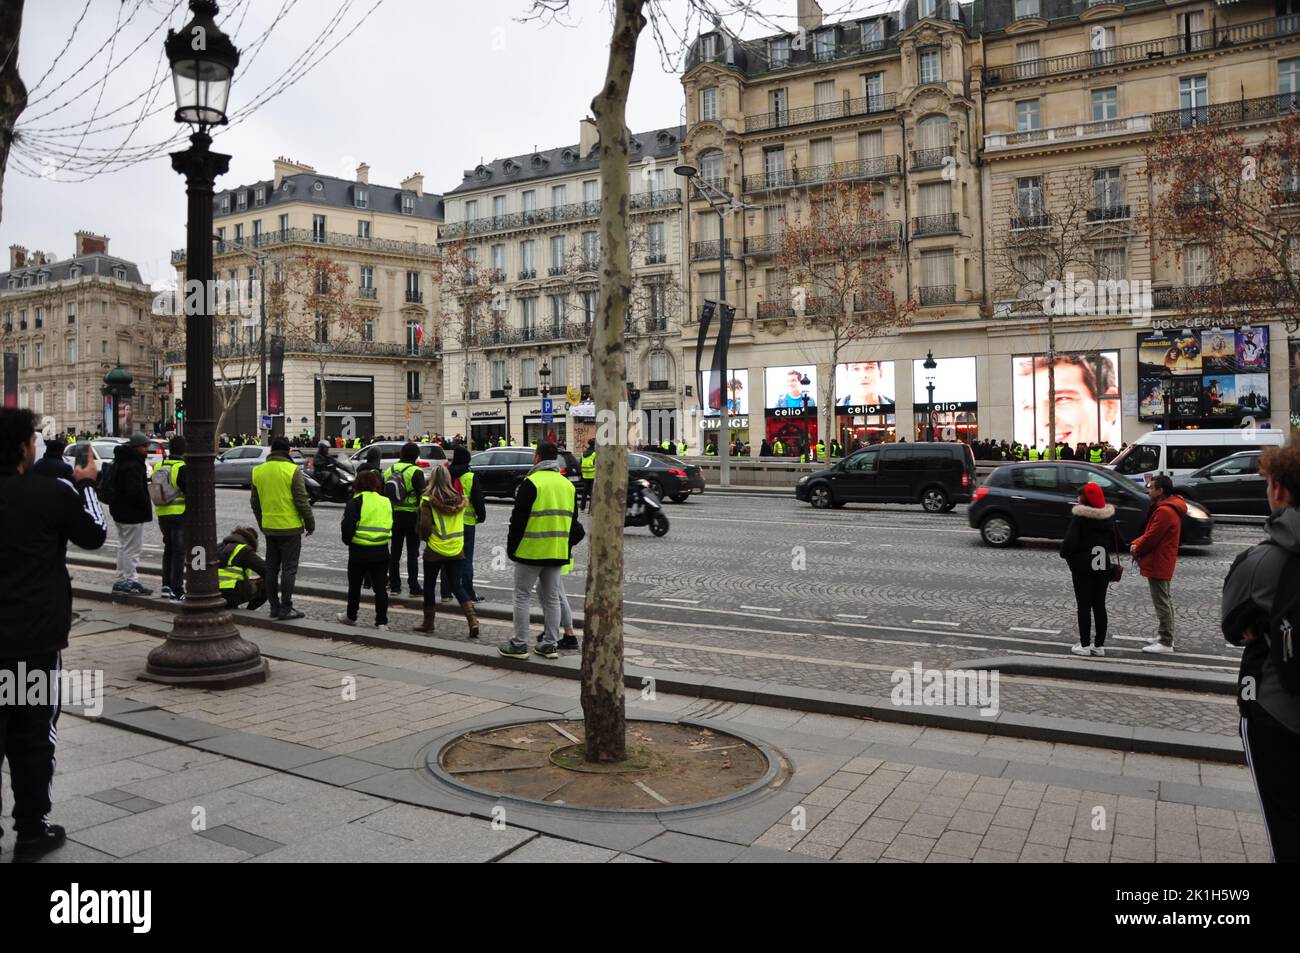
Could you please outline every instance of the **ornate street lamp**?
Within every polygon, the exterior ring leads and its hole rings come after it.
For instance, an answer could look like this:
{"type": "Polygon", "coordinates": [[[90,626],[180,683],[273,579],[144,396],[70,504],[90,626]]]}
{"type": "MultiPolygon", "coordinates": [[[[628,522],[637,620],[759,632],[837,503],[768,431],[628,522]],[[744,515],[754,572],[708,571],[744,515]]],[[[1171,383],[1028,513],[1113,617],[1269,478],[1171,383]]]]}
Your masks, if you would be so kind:
{"type": "Polygon", "coordinates": [[[508,378],[503,386],[503,392],[506,404],[506,426],[505,424],[507,446],[511,444],[510,421],[510,398],[512,386],[508,378]]]}
{"type": "Polygon", "coordinates": [[[549,379],[552,373],[545,359],[543,365],[538,372],[541,381],[540,396],[546,398],[550,396],[549,379]]]}
{"type": "Polygon", "coordinates": [[[926,374],[928,397],[928,442],[934,442],[934,406],[935,372],[937,368],[937,364],[933,358],[932,351],[928,349],[926,361],[922,364],[926,374]]]}
{"type": "Polygon", "coordinates": [[[186,328],[186,428],[189,435],[185,527],[186,599],[164,644],[150,652],[144,677],[148,681],[213,688],[230,688],[265,681],[268,667],[256,645],[241,638],[219,590],[214,478],[213,285],[213,195],[215,178],[228,170],[229,156],[210,151],[209,128],[227,123],[226,109],[232,74],[239,61],[239,52],[214,22],[219,6],[212,0],[190,0],[191,20],[178,32],[169,32],[164,46],[173,75],[177,105],[175,120],[194,126],[189,149],[171,154],[173,169],[185,176],[187,193],[187,287],[182,291],[186,328]]]}

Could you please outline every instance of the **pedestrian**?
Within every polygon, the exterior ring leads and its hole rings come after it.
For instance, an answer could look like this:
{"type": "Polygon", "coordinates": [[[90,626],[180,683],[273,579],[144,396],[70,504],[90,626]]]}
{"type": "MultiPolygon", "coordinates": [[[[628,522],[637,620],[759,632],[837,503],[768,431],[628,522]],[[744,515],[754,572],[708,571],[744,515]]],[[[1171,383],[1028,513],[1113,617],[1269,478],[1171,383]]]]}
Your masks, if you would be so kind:
{"type": "Polygon", "coordinates": [[[590,507],[592,499],[592,493],[594,485],[596,456],[596,443],[594,438],[590,438],[581,461],[582,493],[581,508],[585,510],[590,507]]]}
{"type": "Polygon", "coordinates": [[[92,452],[84,465],[75,467],[71,481],[28,478],[36,463],[36,418],[30,410],[0,407],[0,580],[0,677],[20,689],[17,699],[0,692],[0,762],[7,758],[13,799],[14,861],[28,862],[61,847],[67,837],[64,827],[49,823],[60,699],[58,691],[61,651],[67,648],[72,618],[72,590],[66,563],[67,541],[89,551],[101,548],[108,533],[95,488],[98,467],[92,452]],[[32,698],[25,694],[35,676],[45,682],[44,697],[32,698]]]}
{"type": "MultiPolygon", "coordinates": [[[[420,496],[425,489],[426,479],[418,463],[420,448],[415,442],[406,441],[399,452],[400,459],[384,472],[384,481],[401,481],[402,490],[399,496],[395,490],[389,492],[388,496],[393,505],[394,524],[391,551],[389,555],[389,590],[396,595],[401,592],[401,558],[405,546],[407,561],[407,580],[411,596],[420,596],[423,592],[419,581],[420,553],[417,527],[420,496]]],[[[430,582],[426,575],[426,585],[430,582]]]]}
{"type": "Polygon", "coordinates": [[[474,605],[461,584],[465,546],[465,515],[469,502],[460,483],[452,478],[449,467],[435,466],[421,499],[418,514],[418,531],[420,539],[426,542],[423,551],[425,580],[422,623],[414,627],[414,631],[432,634],[435,630],[437,599],[437,577],[442,574],[445,586],[456,598],[466,618],[469,638],[478,638],[479,626],[474,605]]]}
{"type": "Polygon", "coordinates": [[[163,543],[161,596],[173,601],[180,601],[184,599],[185,531],[186,491],[187,481],[185,457],[187,446],[185,436],[174,436],[168,443],[168,457],[159,463],[155,473],[155,480],[166,479],[172,488],[169,494],[174,494],[170,500],[160,495],[156,510],[163,543]]]}
{"type": "Polygon", "coordinates": [[[1171,477],[1162,474],[1153,478],[1148,484],[1147,491],[1152,502],[1142,534],[1131,544],[1130,551],[1140,567],[1140,574],[1147,579],[1158,624],[1158,636],[1141,649],[1148,653],[1169,653],[1174,651],[1174,609],[1170,588],[1177,561],[1182,519],[1188,510],[1185,500],[1174,492],[1171,477]]]}
{"type": "Polygon", "coordinates": [[[1107,589],[1112,578],[1112,566],[1118,558],[1119,542],[1114,506],[1106,502],[1101,486],[1094,482],[1088,482],[1080,490],[1077,504],[1072,507],[1072,517],[1060,549],[1060,556],[1066,559],[1071,573],[1078,617],[1079,644],[1071,648],[1073,654],[1084,656],[1104,656],[1104,644],[1108,629],[1106,602],[1107,589]],[[1095,619],[1095,636],[1091,624],[1095,619]]]}
{"type": "Polygon", "coordinates": [[[43,456],[34,463],[32,470],[34,474],[50,477],[56,479],[65,479],[71,482],[73,478],[73,467],[64,459],[67,443],[62,437],[56,437],[45,442],[45,451],[43,456]]]}
{"type": "Polygon", "coordinates": [[[532,592],[540,580],[544,621],[543,641],[534,651],[545,658],[558,658],[557,644],[561,610],[558,590],[562,566],[570,561],[572,549],[586,534],[577,517],[575,488],[561,473],[555,444],[544,443],[535,450],[533,467],[518,487],[507,536],[507,554],[514,564],[513,637],[498,648],[501,655],[516,658],[528,657],[527,639],[532,592]]]}
{"type": "Polygon", "coordinates": [[[290,457],[287,438],[277,437],[272,440],[270,453],[265,461],[254,468],[252,474],[251,506],[259,527],[267,541],[267,584],[271,618],[287,620],[303,618],[304,614],[293,608],[292,599],[301,551],[303,533],[310,535],[314,532],[315,522],[302,471],[290,457]]]}
{"type": "Polygon", "coordinates": [[[1259,473],[1266,478],[1266,493],[1271,513],[1265,524],[1267,539],[1236,556],[1225,581],[1221,607],[1221,627],[1226,641],[1243,649],[1239,677],[1238,706],[1241,717],[1239,726],[1246,757],[1261,803],[1265,829],[1275,862],[1300,862],[1300,694],[1287,682],[1295,676],[1287,672],[1286,643],[1280,636],[1282,624],[1293,627],[1300,539],[1300,445],[1294,437],[1283,447],[1266,447],[1259,456],[1259,473]]]}
{"type": "Polygon", "coordinates": [[[482,486],[476,481],[474,472],[470,468],[471,455],[466,447],[457,443],[454,447],[449,473],[453,481],[458,482],[468,503],[465,513],[465,541],[461,575],[461,588],[470,602],[482,602],[474,587],[474,560],[476,527],[486,519],[486,509],[482,486]]]}
{"type": "Polygon", "coordinates": [[[143,546],[144,525],[152,521],[153,509],[148,489],[147,471],[145,461],[149,447],[149,439],[142,433],[137,431],[131,435],[127,443],[114,448],[114,467],[109,477],[113,482],[110,510],[117,532],[119,543],[116,566],[116,578],[111,591],[149,595],[153,592],[141,584],[137,573],[143,546]]]}
{"type": "Polygon", "coordinates": [[[363,462],[358,468],[358,475],[362,472],[369,470],[373,470],[379,473],[382,481],[383,477],[383,468],[381,462],[381,452],[379,446],[372,446],[367,451],[363,462]]]}
{"type": "Polygon", "coordinates": [[[266,562],[258,555],[258,535],[256,529],[251,527],[238,527],[225,537],[218,548],[219,562],[218,574],[219,588],[228,608],[235,608],[246,605],[249,610],[256,610],[267,600],[266,579],[268,574],[266,562]]]}
{"type": "Polygon", "coordinates": [[[375,629],[387,631],[388,594],[384,584],[389,564],[389,542],[392,537],[394,524],[393,504],[382,492],[382,479],[376,471],[368,470],[357,473],[353,495],[345,508],[341,525],[342,539],[348,550],[347,572],[348,588],[346,611],[335,614],[338,622],[355,626],[359,610],[362,581],[368,580],[375,596],[375,629]]]}

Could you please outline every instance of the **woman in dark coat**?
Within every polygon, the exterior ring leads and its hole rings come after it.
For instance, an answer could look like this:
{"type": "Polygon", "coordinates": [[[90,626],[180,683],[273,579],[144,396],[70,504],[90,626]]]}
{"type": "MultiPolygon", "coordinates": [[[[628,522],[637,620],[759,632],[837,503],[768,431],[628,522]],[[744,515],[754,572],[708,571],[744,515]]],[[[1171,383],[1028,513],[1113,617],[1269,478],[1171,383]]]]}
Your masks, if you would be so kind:
{"type": "Polygon", "coordinates": [[[1106,596],[1111,577],[1111,566],[1117,562],[1118,537],[1114,506],[1106,502],[1101,488],[1097,483],[1089,482],[1080,491],[1078,504],[1072,508],[1072,517],[1060,549],[1060,555],[1068,561],[1071,572],[1078,613],[1079,643],[1070,650],[1077,655],[1104,656],[1104,643],[1108,627],[1106,596]],[[1094,639],[1090,631],[1094,617],[1096,630],[1094,639]]]}

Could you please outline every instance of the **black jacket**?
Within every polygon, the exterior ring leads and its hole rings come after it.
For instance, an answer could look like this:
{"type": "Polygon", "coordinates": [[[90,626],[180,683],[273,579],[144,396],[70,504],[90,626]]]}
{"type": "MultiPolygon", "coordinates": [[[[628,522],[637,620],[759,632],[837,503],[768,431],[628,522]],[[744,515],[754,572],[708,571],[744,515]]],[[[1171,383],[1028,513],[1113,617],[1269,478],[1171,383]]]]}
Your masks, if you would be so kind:
{"type": "Polygon", "coordinates": [[[1111,555],[1116,552],[1116,526],[1114,505],[1108,504],[1100,509],[1077,503],[1072,509],[1072,517],[1060,549],[1060,555],[1068,561],[1073,573],[1092,572],[1110,574],[1111,555]],[[1095,559],[1099,552],[1098,548],[1108,556],[1095,565],[1095,559]]]}
{"type": "Polygon", "coordinates": [[[73,478],[73,467],[61,458],[43,457],[37,460],[32,469],[32,473],[56,479],[62,478],[72,482],[73,478]]]}
{"type": "Polygon", "coordinates": [[[101,548],[107,536],[105,520],[92,481],[83,481],[74,489],[71,482],[19,474],[15,468],[0,469],[0,579],[0,658],[17,659],[66,649],[71,622],[71,582],[66,567],[66,542],[90,550],[101,548]]]}
{"type": "MultiPolygon", "coordinates": [[[[474,479],[469,498],[470,507],[474,513],[477,523],[485,523],[486,517],[485,498],[483,494],[482,485],[480,479],[474,479]]],[[[452,464],[449,468],[449,475],[455,480],[459,480],[465,473],[470,471],[469,466],[452,464]]]]}
{"type": "Polygon", "coordinates": [[[150,522],[153,517],[153,509],[147,486],[148,481],[145,461],[136,448],[120,444],[114,451],[114,464],[111,477],[114,481],[110,513],[114,521],[125,524],[137,524],[150,522]]]}
{"type": "Polygon", "coordinates": [[[361,516],[362,498],[359,493],[352,496],[345,507],[341,526],[342,540],[349,548],[349,558],[362,562],[388,561],[389,556],[389,546],[359,545],[352,542],[361,516]]]}
{"type": "MultiPolygon", "coordinates": [[[[536,489],[533,483],[525,478],[520,484],[516,495],[508,529],[507,554],[510,559],[523,564],[536,565],[565,565],[569,560],[554,560],[520,559],[514,555],[523,538],[527,523],[536,499],[536,489]]],[[[572,518],[569,540],[570,555],[573,548],[585,538],[585,530],[578,518],[575,499],[575,507],[572,518]]],[[[558,469],[558,464],[554,461],[546,461],[533,467],[530,473],[540,469],[558,469]]]]}

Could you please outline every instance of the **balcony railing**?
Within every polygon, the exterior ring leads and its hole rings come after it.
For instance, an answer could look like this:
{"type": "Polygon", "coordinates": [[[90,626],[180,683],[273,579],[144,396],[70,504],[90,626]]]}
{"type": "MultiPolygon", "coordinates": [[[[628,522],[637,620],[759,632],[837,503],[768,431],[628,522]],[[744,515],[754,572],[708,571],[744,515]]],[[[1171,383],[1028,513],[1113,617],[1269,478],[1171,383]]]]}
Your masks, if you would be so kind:
{"type": "MultiPolygon", "coordinates": [[[[729,192],[729,177],[723,176],[717,177],[703,177],[703,181],[710,189],[722,192],[729,192]]],[[[691,193],[693,201],[706,201],[709,197],[697,186],[692,186],[691,193]]]]}
{"type": "Polygon", "coordinates": [[[780,233],[772,235],[755,236],[745,237],[743,244],[743,253],[747,256],[772,255],[780,250],[784,238],[780,233]]]}
{"type": "Polygon", "coordinates": [[[1131,208],[1127,205],[1104,205],[1087,209],[1087,221],[1092,222],[1098,222],[1126,220],[1131,218],[1131,208]]]}
{"type": "Polygon", "coordinates": [[[358,294],[360,298],[368,300],[377,300],[377,289],[373,287],[362,287],[358,289],[358,294]]]}
{"type": "Polygon", "coordinates": [[[916,171],[939,168],[943,167],[945,159],[953,157],[954,151],[952,145],[917,150],[913,150],[911,154],[910,171],[916,171]]]}
{"type": "Polygon", "coordinates": [[[1049,227],[1052,220],[1051,214],[1041,210],[1033,211],[1015,211],[1011,213],[1010,227],[1013,231],[1018,230],[1037,229],[1049,227]]]}
{"type": "Polygon", "coordinates": [[[955,303],[955,285],[944,285],[942,286],[920,286],[919,291],[919,300],[921,305],[925,306],[955,303]]]}
{"type": "Polygon", "coordinates": [[[883,300],[876,295],[863,292],[855,292],[853,296],[853,312],[865,313],[881,311],[891,306],[892,302],[883,300]]]}
{"type": "Polygon", "coordinates": [[[548,276],[555,277],[563,275],[566,270],[564,265],[553,265],[548,268],[548,276]]]}
{"type": "MultiPolygon", "coordinates": [[[[439,258],[441,253],[437,245],[378,238],[361,238],[352,234],[330,232],[316,233],[312,229],[292,228],[265,232],[241,242],[227,241],[214,242],[214,255],[242,254],[251,248],[262,248],[295,243],[311,243],[399,254],[410,257],[439,258]]],[[[171,260],[174,265],[186,260],[186,250],[182,248],[171,251],[171,260]]]]}
{"type": "Polygon", "coordinates": [[[891,92],[865,97],[791,109],[783,109],[745,117],[745,132],[753,132],[800,125],[808,123],[825,121],[893,111],[896,107],[896,93],[891,92]]]}
{"type": "Polygon", "coordinates": [[[665,317],[647,317],[644,321],[646,333],[663,333],[667,331],[668,327],[668,319],[665,317]]]}
{"type": "Polygon", "coordinates": [[[503,399],[506,395],[504,388],[500,389],[494,389],[490,390],[490,399],[503,399]]]}
{"type": "Polygon", "coordinates": [[[912,222],[911,233],[912,237],[922,237],[935,235],[954,234],[959,233],[958,213],[952,212],[935,215],[913,217],[912,222]]]}
{"type": "Polygon", "coordinates": [[[722,241],[716,240],[697,241],[691,243],[691,260],[697,260],[718,259],[723,253],[727,257],[731,257],[730,240],[722,241]]]}
{"type": "Polygon", "coordinates": [[[422,292],[409,289],[406,290],[405,298],[406,302],[410,303],[423,304],[423,296],[422,292]]]}
{"type": "Polygon", "coordinates": [[[989,152],[1025,146],[1050,144],[1059,141],[1069,141],[1146,133],[1152,130],[1152,116],[1148,114],[1136,114],[1128,117],[1014,132],[987,133],[984,140],[984,150],[989,152]]]}
{"type": "Polygon", "coordinates": [[[1206,195],[1204,196],[1190,196],[1174,203],[1175,214],[1181,216],[1197,210],[1214,211],[1220,206],[1218,196],[1206,195]]]}
{"type": "MultiPolygon", "coordinates": [[[[902,222],[895,220],[884,220],[878,222],[835,230],[838,235],[832,237],[843,237],[846,243],[856,247],[877,244],[891,244],[900,241],[902,237],[902,222]]],[[[780,234],[747,237],[744,241],[744,254],[748,256],[768,256],[780,254],[784,237],[780,234]]]]}
{"type": "Polygon", "coordinates": [[[582,322],[566,322],[559,324],[551,324],[527,328],[510,328],[506,327],[481,330],[471,337],[469,346],[484,347],[511,346],[538,342],[557,341],[584,341],[589,335],[589,327],[582,322]]]}
{"type": "Polygon", "coordinates": [[[1169,132],[1201,125],[1223,125],[1244,122],[1267,121],[1300,110],[1300,93],[1284,93],[1267,96],[1155,113],[1151,116],[1153,132],[1169,132]]]}
{"type": "Polygon", "coordinates": [[[471,221],[445,224],[441,227],[441,238],[454,239],[489,233],[552,223],[596,218],[600,214],[600,200],[590,200],[547,208],[543,208],[475,219],[471,221]]]}
{"type": "Polygon", "coordinates": [[[777,170],[744,176],[743,185],[745,192],[753,192],[842,181],[848,181],[900,174],[901,158],[895,154],[786,170],[777,170]]]}
{"type": "MultiPolygon", "coordinates": [[[[409,348],[404,344],[367,341],[341,342],[337,340],[322,342],[308,336],[291,336],[285,338],[285,354],[314,354],[322,352],[353,356],[416,358],[434,359],[442,355],[442,344],[439,339],[419,347],[418,352],[409,348]]],[[[256,357],[260,352],[260,343],[256,341],[214,345],[213,359],[222,360],[235,358],[256,357]]],[[[164,354],[164,363],[173,365],[185,363],[185,354],[184,350],[170,350],[164,354]]]]}
{"type": "Polygon", "coordinates": [[[630,208],[635,211],[640,210],[661,208],[681,204],[681,188],[672,188],[632,194],[630,201],[630,208]]]}
{"type": "Polygon", "coordinates": [[[507,279],[506,271],[502,268],[493,268],[489,273],[489,282],[492,284],[504,283],[507,279]]]}
{"type": "Polygon", "coordinates": [[[1176,310],[1193,312],[1201,308],[1224,310],[1240,305],[1246,307],[1253,305],[1271,307],[1293,303],[1290,280],[1280,277],[1264,277],[1163,288],[1152,289],[1152,307],[1156,310],[1176,310]]]}
{"type": "Polygon", "coordinates": [[[773,50],[764,40],[736,41],[730,48],[719,39],[714,41],[714,49],[709,52],[702,39],[697,40],[688,52],[686,64],[687,72],[703,62],[713,62],[733,65],[750,75],[772,71],[792,69],[810,65],[871,55],[898,49],[896,36],[863,39],[859,32],[851,35],[846,32],[830,45],[819,45],[814,37],[810,37],[804,49],[795,49],[791,46],[782,47],[773,57],[773,50]]]}
{"type": "Polygon", "coordinates": [[[654,391],[665,391],[669,390],[671,386],[669,380],[650,380],[647,385],[647,390],[654,391]]]}
{"type": "Polygon", "coordinates": [[[583,257],[579,264],[580,272],[587,273],[593,273],[599,271],[600,265],[599,257],[583,257]]]}
{"type": "Polygon", "coordinates": [[[1288,15],[1206,30],[1116,46],[1101,50],[1091,50],[994,67],[984,70],[985,82],[990,85],[1006,82],[1037,79],[1049,75],[1104,68],[1268,40],[1300,34],[1300,15],[1288,15]]]}
{"type": "Polygon", "coordinates": [[[539,391],[537,387],[520,387],[517,395],[521,398],[536,397],[539,391]]]}
{"type": "Polygon", "coordinates": [[[518,272],[518,280],[532,280],[536,278],[536,271],[535,267],[530,269],[523,269],[518,272]]]}
{"type": "Polygon", "coordinates": [[[768,300],[758,302],[756,309],[757,317],[760,321],[764,320],[781,319],[793,317],[794,312],[788,300],[782,297],[776,297],[768,300]]]}
{"type": "Polygon", "coordinates": [[[645,259],[645,264],[650,265],[663,264],[667,262],[667,256],[666,252],[654,252],[647,255],[645,259]]]}

